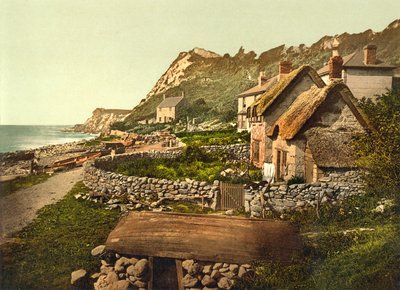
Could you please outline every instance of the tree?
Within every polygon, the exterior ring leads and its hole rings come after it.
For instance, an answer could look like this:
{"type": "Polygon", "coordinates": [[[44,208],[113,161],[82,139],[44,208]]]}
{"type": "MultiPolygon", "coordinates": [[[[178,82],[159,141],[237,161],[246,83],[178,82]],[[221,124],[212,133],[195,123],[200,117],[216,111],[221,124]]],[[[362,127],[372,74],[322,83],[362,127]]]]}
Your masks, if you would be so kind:
{"type": "Polygon", "coordinates": [[[400,198],[400,91],[394,90],[386,93],[380,96],[375,103],[370,100],[363,99],[360,103],[360,107],[364,112],[370,123],[372,130],[357,138],[354,144],[354,149],[358,156],[357,165],[361,168],[365,169],[367,173],[365,178],[367,189],[373,193],[379,193],[400,198]]]}

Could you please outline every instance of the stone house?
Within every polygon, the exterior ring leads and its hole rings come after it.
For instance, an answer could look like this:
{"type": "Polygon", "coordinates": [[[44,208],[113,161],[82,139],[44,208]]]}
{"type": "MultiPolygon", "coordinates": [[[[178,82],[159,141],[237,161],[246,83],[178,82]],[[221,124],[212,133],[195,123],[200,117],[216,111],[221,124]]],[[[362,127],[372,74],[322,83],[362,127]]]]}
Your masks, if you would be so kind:
{"type": "Polygon", "coordinates": [[[260,98],[262,94],[269,90],[272,86],[276,84],[281,76],[290,73],[292,70],[292,66],[291,62],[287,61],[281,61],[278,68],[279,74],[276,76],[269,79],[266,77],[264,72],[260,72],[257,85],[245,91],[238,95],[238,110],[237,117],[238,115],[237,128],[238,132],[246,131],[251,132],[251,120],[247,116],[249,107],[260,98]]]}
{"type": "Polygon", "coordinates": [[[267,163],[272,163],[275,168],[275,180],[288,180],[294,177],[302,177],[308,182],[317,181],[331,170],[345,171],[355,166],[352,158],[350,142],[354,135],[360,133],[367,127],[367,123],[356,105],[357,101],[347,86],[331,72],[330,84],[326,85],[314,69],[308,66],[304,66],[280,77],[279,81],[256,102],[250,107],[248,116],[252,121],[250,155],[252,163],[261,168],[267,163]]]}
{"type": "Polygon", "coordinates": [[[265,162],[269,163],[272,162],[272,140],[266,137],[266,133],[276,121],[290,106],[297,97],[297,96],[315,86],[322,88],[325,84],[314,69],[309,66],[303,66],[285,74],[282,73],[277,76],[277,82],[254,103],[247,109],[247,115],[251,128],[251,141],[250,156],[253,164],[261,168],[265,162]]]}
{"type": "Polygon", "coordinates": [[[327,65],[320,69],[318,73],[327,85],[331,81],[329,80],[338,78],[342,79],[345,84],[349,87],[353,94],[358,99],[365,97],[374,99],[375,96],[386,92],[387,89],[392,89],[395,85],[396,82],[394,72],[396,66],[385,63],[381,61],[377,58],[377,45],[366,45],[363,49],[358,50],[349,55],[342,57],[339,54],[338,49],[339,43],[334,41],[332,56],[327,65]]]}
{"type": "Polygon", "coordinates": [[[182,96],[176,97],[170,97],[166,98],[164,94],[163,101],[157,106],[156,111],[156,122],[159,123],[168,123],[173,121],[178,117],[179,111],[179,110],[183,104],[184,97],[183,93],[182,96]]]}
{"type": "Polygon", "coordinates": [[[272,162],[276,168],[276,180],[288,180],[294,177],[303,177],[307,183],[316,181],[333,171],[343,171],[352,170],[355,166],[351,146],[351,142],[353,137],[368,127],[367,122],[356,106],[357,102],[348,87],[341,82],[333,82],[329,85],[322,88],[314,87],[300,94],[290,106],[269,129],[266,134],[272,141],[272,162]]]}

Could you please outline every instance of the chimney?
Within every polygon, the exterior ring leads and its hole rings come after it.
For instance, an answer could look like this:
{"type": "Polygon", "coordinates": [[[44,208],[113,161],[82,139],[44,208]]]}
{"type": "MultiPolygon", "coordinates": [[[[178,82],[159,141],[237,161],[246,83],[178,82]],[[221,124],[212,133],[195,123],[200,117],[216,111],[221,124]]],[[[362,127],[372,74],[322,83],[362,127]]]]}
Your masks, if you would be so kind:
{"type": "Polygon", "coordinates": [[[372,44],[371,44],[364,46],[364,63],[365,65],[376,64],[377,59],[376,58],[376,54],[377,46],[372,44]]]}
{"type": "Polygon", "coordinates": [[[338,56],[332,56],[329,61],[328,63],[329,69],[329,78],[332,79],[341,79],[342,77],[343,60],[341,56],[337,55],[338,56]]]}
{"type": "Polygon", "coordinates": [[[258,86],[261,86],[266,83],[267,79],[268,80],[266,76],[265,77],[265,72],[263,71],[259,73],[258,82],[258,86]]]}
{"type": "Polygon", "coordinates": [[[289,61],[281,61],[279,64],[279,79],[280,79],[284,76],[288,74],[292,71],[292,63],[289,61]]]}

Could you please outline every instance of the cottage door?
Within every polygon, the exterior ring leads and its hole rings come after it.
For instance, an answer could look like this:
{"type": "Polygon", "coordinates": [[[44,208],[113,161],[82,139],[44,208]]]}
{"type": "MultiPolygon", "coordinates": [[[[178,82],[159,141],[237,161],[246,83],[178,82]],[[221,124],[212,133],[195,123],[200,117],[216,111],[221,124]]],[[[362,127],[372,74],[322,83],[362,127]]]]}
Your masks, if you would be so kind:
{"type": "Polygon", "coordinates": [[[281,169],[281,151],[279,150],[277,150],[276,161],[276,176],[277,180],[281,180],[281,174],[282,176],[281,169]]]}
{"type": "Polygon", "coordinates": [[[308,147],[306,147],[305,156],[304,154],[305,162],[305,179],[306,183],[311,183],[314,181],[313,178],[314,162],[311,151],[308,147]]]}

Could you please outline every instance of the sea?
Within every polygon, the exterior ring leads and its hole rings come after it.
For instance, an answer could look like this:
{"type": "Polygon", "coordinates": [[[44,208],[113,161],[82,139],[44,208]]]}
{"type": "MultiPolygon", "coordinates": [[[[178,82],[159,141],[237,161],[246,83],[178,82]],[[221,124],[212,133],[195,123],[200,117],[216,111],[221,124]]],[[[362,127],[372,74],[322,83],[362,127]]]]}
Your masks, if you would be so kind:
{"type": "Polygon", "coordinates": [[[10,152],[20,150],[34,149],[42,146],[55,144],[59,144],[83,140],[84,139],[92,139],[98,135],[93,134],[88,134],[76,132],[64,132],[63,129],[72,127],[73,126],[59,125],[54,125],[50,126],[46,125],[0,125],[0,152],[10,152]]]}

